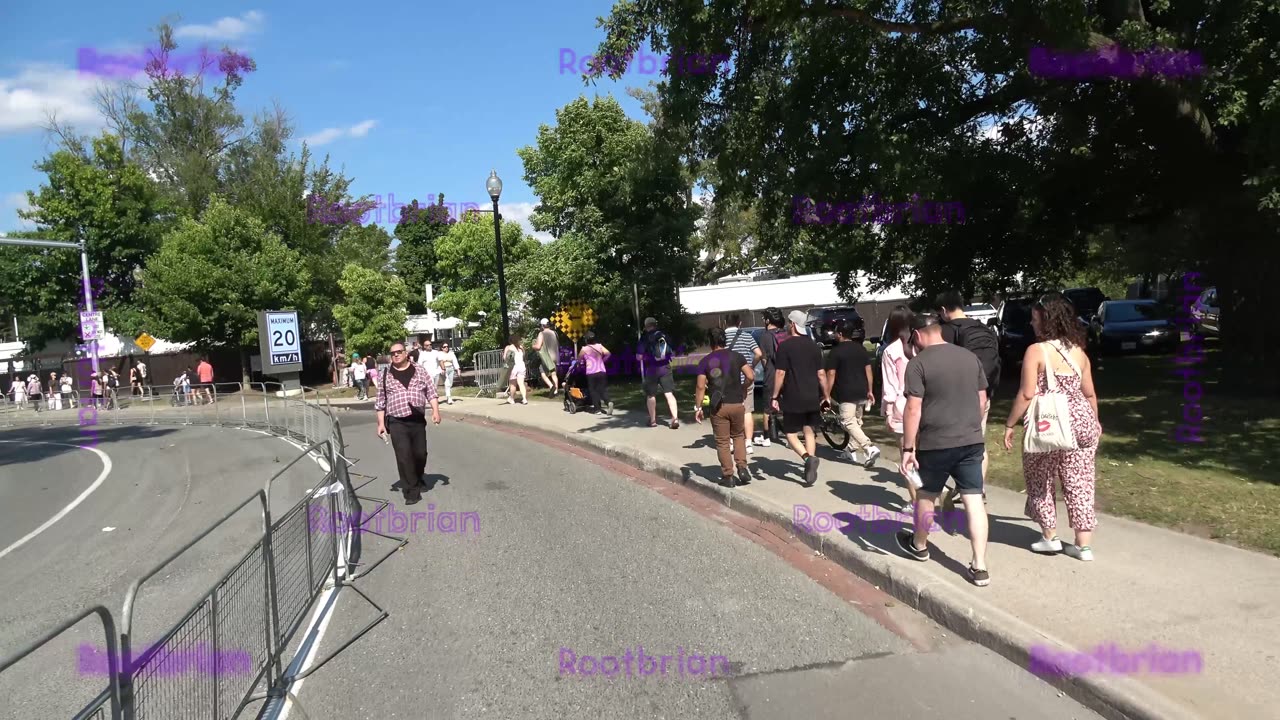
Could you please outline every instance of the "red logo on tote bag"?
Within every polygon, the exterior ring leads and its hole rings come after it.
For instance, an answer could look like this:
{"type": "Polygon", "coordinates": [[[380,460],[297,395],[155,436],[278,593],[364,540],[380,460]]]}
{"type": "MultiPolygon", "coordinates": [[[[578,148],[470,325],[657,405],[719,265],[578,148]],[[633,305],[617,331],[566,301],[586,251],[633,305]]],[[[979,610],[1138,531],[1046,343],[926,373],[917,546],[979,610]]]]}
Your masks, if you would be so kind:
{"type": "Polygon", "coordinates": [[[1051,423],[1046,420],[1040,420],[1037,424],[1037,431],[1042,433],[1047,431],[1051,428],[1051,423]]]}

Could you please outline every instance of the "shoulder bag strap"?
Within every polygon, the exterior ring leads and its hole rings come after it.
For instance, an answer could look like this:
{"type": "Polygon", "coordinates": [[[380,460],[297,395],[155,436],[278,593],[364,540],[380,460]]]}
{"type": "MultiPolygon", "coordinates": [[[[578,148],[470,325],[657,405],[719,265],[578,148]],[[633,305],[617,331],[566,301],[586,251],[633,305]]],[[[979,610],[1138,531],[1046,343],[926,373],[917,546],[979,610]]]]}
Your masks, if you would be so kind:
{"type": "Polygon", "coordinates": [[[1047,351],[1044,347],[1046,343],[1038,343],[1038,347],[1040,348],[1044,365],[1044,370],[1048,392],[1055,393],[1058,391],[1056,375],[1050,361],[1047,351]]]}
{"type": "Polygon", "coordinates": [[[1056,349],[1076,375],[1081,375],[1080,369],[1074,361],[1062,347],[1058,341],[1050,341],[1049,344],[1056,349]]]}

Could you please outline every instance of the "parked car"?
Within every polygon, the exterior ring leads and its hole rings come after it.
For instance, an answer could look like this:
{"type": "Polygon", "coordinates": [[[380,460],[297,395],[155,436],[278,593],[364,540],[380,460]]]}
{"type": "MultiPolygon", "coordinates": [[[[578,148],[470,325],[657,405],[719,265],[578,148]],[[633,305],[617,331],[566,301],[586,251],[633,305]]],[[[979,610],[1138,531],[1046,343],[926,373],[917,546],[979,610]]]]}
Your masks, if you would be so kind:
{"type": "Polygon", "coordinates": [[[1092,287],[1090,288],[1073,288],[1062,291],[1063,296],[1075,307],[1077,313],[1086,323],[1090,323],[1097,314],[1099,308],[1103,302],[1110,300],[1099,288],[1092,287]]]}
{"type": "Polygon", "coordinates": [[[1003,300],[997,312],[997,317],[987,322],[997,331],[999,351],[1003,367],[1012,369],[1019,366],[1027,349],[1034,341],[1034,331],[1031,324],[1031,309],[1037,299],[1033,297],[1023,297],[1003,300]]]}
{"type": "Polygon", "coordinates": [[[966,316],[970,318],[986,324],[992,319],[997,318],[998,313],[995,307],[988,303],[982,303],[980,304],[966,305],[963,309],[966,316]]]}
{"type": "Polygon", "coordinates": [[[864,321],[852,305],[840,305],[838,306],[825,306],[812,308],[808,313],[805,325],[808,335],[825,348],[831,348],[836,344],[835,331],[837,323],[847,319],[853,321],[855,327],[854,336],[849,339],[861,342],[865,339],[865,332],[864,321]]]}
{"type": "Polygon", "coordinates": [[[1147,350],[1175,350],[1179,342],[1179,333],[1174,321],[1173,308],[1153,300],[1121,300],[1104,302],[1090,326],[1089,341],[1092,348],[1101,353],[1147,350]]]}
{"type": "Polygon", "coordinates": [[[1209,287],[1203,291],[1191,308],[1191,313],[1194,320],[1196,333],[1200,335],[1217,337],[1220,333],[1220,311],[1217,287],[1209,287]]]}

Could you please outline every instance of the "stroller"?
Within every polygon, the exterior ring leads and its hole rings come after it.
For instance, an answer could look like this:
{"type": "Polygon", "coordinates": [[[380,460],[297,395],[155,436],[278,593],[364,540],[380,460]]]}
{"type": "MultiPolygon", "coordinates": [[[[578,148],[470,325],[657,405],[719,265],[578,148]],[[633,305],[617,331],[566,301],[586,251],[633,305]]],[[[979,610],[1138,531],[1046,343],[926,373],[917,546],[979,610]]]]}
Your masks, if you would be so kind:
{"type": "Polygon", "coordinates": [[[572,415],[578,411],[590,408],[592,404],[585,372],[585,367],[580,360],[575,359],[566,371],[564,377],[563,386],[564,410],[572,415]]]}

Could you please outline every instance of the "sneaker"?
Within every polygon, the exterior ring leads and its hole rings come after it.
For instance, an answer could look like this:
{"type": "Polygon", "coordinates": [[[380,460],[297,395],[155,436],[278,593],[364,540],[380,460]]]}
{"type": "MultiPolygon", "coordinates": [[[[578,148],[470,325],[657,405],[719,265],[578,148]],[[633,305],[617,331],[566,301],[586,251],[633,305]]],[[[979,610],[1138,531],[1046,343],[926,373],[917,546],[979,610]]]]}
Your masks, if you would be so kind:
{"type": "Polygon", "coordinates": [[[900,528],[894,536],[900,548],[910,557],[918,561],[927,561],[929,558],[929,552],[927,546],[923,550],[915,548],[914,541],[914,531],[909,528],[900,528]]]}
{"type": "Polygon", "coordinates": [[[854,464],[861,464],[861,460],[859,459],[857,451],[845,449],[840,452],[842,458],[854,464]]]}
{"type": "Polygon", "coordinates": [[[1085,546],[1067,545],[1063,548],[1065,553],[1069,556],[1085,562],[1092,562],[1094,559],[1092,551],[1090,546],[1085,546]]]}
{"type": "Polygon", "coordinates": [[[729,475],[722,477],[722,484],[727,487],[732,488],[736,487],[737,482],[734,475],[729,475]]]}
{"type": "Polygon", "coordinates": [[[984,587],[990,585],[990,576],[988,570],[984,569],[979,570],[970,565],[968,566],[968,576],[970,580],[975,586],[984,587]]]}
{"type": "Polygon", "coordinates": [[[670,423],[670,428],[674,430],[674,429],[678,429],[680,424],[678,419],[673,418],[670,423]]]}
{"type": "Polygon", "coordinates": [[[762,447],[770,447],[771,443],[770,439],[766,436],[762,436],[762,437],[758,444],[762,447]]]}
{"type": "Polygon", "coordinates": [[[522,398],[521,404],[523,405],[527,405],[529,404],[527,398],[523,399],[522,398]]]}
{"type": "Polygon", "coordinates": [[[1054,538],[1047,540],[1043,538],[1033,543],[1030,547],[1033,552],[1049,554],[1058,553],[1063,551],[1063,546],[1059,538],[1055,536],[1054,538]]]}
{"type": "Polygon", "coordinates": [[[819,459],[815,456],[810,456],[805,462],[805,487],[811,487],[816,483],[817,477],[817,470],[819,463],[819,459]]]}
{"type": "Polygon", "coordinates": [[[762,441],[762,437],[754,437],[750,440],[752,445],[760,446],[764,446],[764,442],[762,441]]]}
{"type": "Polygon", "coordinates": [[[863,464],[867,469],[874,467],[876,459],[880,456],[881,452],[878,447],[873,445],[868,448],[867,453],[867,457],[863,464]]]}
{"type": "Polygon", "coordinates": [[[739,484],[745,485],[750,483],[754,478],[751,471],[747,465],[739,466],[737,475],[739,484]]]}
{"type": "Polygon", "coordinates": [[[754,453],[754,449],[752,445],[748,443],[746,446],[745,451],[746,449],[746,454],[750,455],[754,453]]]}
{"type": "Polygon", "coordinates": [[[611,400],[607,404],[606,413],[611,416],[614,412],[614,404],[611,400]]]}

